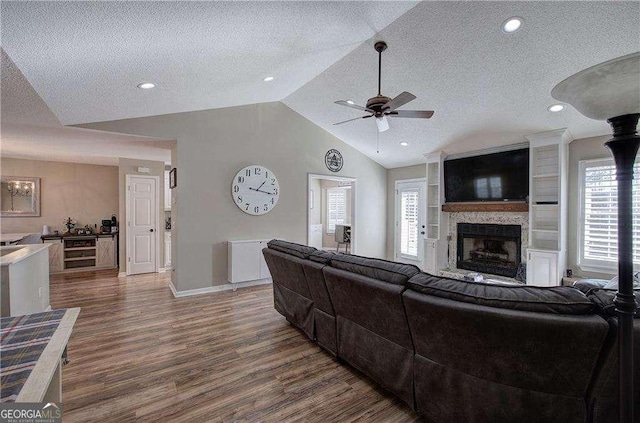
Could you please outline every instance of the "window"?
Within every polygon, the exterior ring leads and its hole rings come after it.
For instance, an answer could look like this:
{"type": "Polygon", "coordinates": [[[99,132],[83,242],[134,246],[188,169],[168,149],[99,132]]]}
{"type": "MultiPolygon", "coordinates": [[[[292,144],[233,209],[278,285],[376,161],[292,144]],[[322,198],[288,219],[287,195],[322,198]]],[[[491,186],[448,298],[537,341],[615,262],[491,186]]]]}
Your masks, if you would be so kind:
{"type": "Polygon", "coordinates": [[[327,208],[326,206],[327,217],[326,234],[334,234],[336,225],[341,225],[346,223],[346,199],[347,191],[343,188],[327,188],[327,208]]]}
{"type": "MultiPolygon", "coordinates": [[[[581,161],[579,165],[580,189],[580,214],[578,236],[579,265],[584,270],[608,273],[616,273],[617,269],[618,242],[617,219],[617,186],[614,161],[610,159],[581,161]]],[[[634,245],[633,260],[635,265],[640,264],[640,179],[640,162],[634,168],[635,178],[633,184],[633,241],[634,245]]]]}

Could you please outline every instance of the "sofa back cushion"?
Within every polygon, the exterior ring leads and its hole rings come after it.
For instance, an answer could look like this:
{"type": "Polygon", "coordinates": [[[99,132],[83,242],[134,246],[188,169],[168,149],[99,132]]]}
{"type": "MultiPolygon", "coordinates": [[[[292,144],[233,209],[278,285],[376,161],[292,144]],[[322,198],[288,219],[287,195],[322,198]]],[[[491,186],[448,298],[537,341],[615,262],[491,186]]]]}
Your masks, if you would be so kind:
{"type": "Polygon", "coordinates": [[[584,399],[608,331],[608,324],[598,315],[566,315],[534,312],[480,305],[474,301],[457,301],[453,299],[429,295],[408,289],[402,294],[416,353],[415,385],[418,410],[437,421],[586,421],[586,409],[584,399]]]}
{"type": "Polygon", "coordinates": [[[496,308],[542,313],[574,315],[590,314],[594,312],[594,306],[582,292],[570,287],[559,287],[545,288],[519,285],[509,286],[461,281],[422,273],[411,278],[407,283],[407,287],[412,290],[437,297],[473,304],[496,308]]]}
{"type": "Polygon", "coordinates": [[[308,256],[309,260],[319,263],[324,264],[329,264],[332,258],[336,255],[335,253],[322,250],[317,250],[315,251],[308,256]]]}
{"type": "Polygon", "coordinates": [[[317,251],[315,248],[303,245],[280,240],[275,239],[270,241],[269,241],[267,245],[271,249],[295,256],[296,257],[304,259],[308,258],[313,252],[317,251]]]}
{"type": "Polygon", "coordinates": [[[295,255],[283,252],[277,249],[271,247],[263,249],[263,254],[273,280],[274,284],[279,284],[296,293],[306,298],[311,299],[311,297],[303,268],[303,264],[306,260],[300,258],[295,255]]]}
{"type": "Polygon", "coordinates": [[[336,315],[356,323],[364,328],[406,348],[412,348],[412,345],[401,296],[402,292],[405,288],[401,285],[382,281],[361,274],[326,266],[323,271],[329,293],[336,315]]]}
{"type": "Polygon", "coordinates": [[[351,255],[336,254],[332,257],[330,262],[332,267],[343,270],[377,280],[399,285],[403,285],[413,276],[421,272],[416,266],[384,260],[351,255]]]}
{"type": "MultiPolygon", "coordinates": [[[[314,306],[329,315],[334,317],[334,310],[326,285],[323,269],[328,264],[310,260],[305,260],[303,264],[303,269],[307,282],[311,296],[314,302],[314,306]]],[[[310,259],[314,256],[312,255],[310,259]]]]}

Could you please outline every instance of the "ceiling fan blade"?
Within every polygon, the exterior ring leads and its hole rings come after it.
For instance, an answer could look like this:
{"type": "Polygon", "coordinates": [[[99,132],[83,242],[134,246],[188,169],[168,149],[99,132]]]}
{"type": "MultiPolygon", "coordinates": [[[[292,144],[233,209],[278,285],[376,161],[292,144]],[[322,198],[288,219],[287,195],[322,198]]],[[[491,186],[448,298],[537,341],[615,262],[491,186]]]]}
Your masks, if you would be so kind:
{"type": "Polygon", "coordinates": [[[375,118],[379,133],[380,132],[384,132],[388,130],[390,128],[389,123],[385,115],[384,117],[376,118],[376,120],[375,118]]]}
{"type": "Polygon", "coordinates": [[[367,116],[363,116],[347,120],[340,122],[332,124],[334,125],[338,125],[342,124],[356,120],[361,119],[372,117],[374,115],[365,115],[367,116]]]}
{"type": "Polygon", "coordinates": [[[338,100],[340,101],[335,101],[334,103],[339,105],[355,109],[363,111],[370,111],[364,107],[358,105],[347,103],[349,102],[342,100],[338,100]]]}
{"type": "Polygon", "coordinates": [[[383,110],[387,110],[392,111],[417,98],[417,97],[410,93],[405,91],[400,94],[388,102],[383,106],[383,110]]]}
{"type": "Polygon", "coordinates": [[[406,110],[400,110],[398,111],[394,111],[386,114],[390,117],[413,118],[427,118],[427,119],[432,117],[435,111],[428,111],[406,110]]]}

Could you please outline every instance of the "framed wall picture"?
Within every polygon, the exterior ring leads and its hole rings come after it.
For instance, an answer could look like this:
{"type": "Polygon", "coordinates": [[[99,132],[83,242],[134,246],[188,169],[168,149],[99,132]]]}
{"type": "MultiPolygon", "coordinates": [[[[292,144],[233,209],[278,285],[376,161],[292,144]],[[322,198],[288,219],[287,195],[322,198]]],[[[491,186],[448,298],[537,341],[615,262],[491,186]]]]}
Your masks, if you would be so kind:
{"type": "Polygon", "coordinates": [[[169,188],[172,189],[176,187],[177,185],[177,177],[176,168],[172,168],[170,172],[169,173],[169,188]]]}
{"type": "Polygon", "coordinates": [[[2,176],[0,186],[2,194],[0,197],[1,209],[0,213],[1,217],[40,217],[40,177],[30,177],[2,176]]]}

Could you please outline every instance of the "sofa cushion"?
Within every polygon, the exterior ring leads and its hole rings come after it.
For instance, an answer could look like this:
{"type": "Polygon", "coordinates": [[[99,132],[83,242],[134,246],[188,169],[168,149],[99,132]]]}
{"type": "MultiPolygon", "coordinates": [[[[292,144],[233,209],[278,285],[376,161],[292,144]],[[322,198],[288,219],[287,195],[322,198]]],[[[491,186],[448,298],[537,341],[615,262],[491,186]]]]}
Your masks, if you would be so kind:
{"type": "Polygon", "coordinates": [[[570,287],[554,287],[548,288],[525,286],[507,286],[463,281],[435,276],[422,273],[411,278],[408,282],[407,287],[412,290],[437,297],[468,303],[498,308],[534,312],[571,315],[592,314],[595,307],[583,293],[570,287]]]}
{"type": "Polygon", "coordinates": [[[378,259],[375,259],[353,255],[336,254],[331,259],[330,263],[332,267],[358,274],[382,281],[400,285],[404,285],[408,279],[421,272],[416,266],[378,259]]]}
{"type": "Polygon", "coordinates": [[[317,251],[315,248],[302,245],[285,241],[275,239],[268,242],[268,247],[275,250],[295,256],[299,258],[306,259],[314,252],[317,251]]]}
{"type": "Polygon", "coordinates": [[[573,284],[573,287],[577,289],[586,294],[593,289],[602,289],[609,281],[601,279],[580,279],[573,284]]]}
{"type": "MultiPolygon", "coordinates": [[[[590,290],[587,296],[596,307],[598,311],[601,314],[607,317],[617,317],[614,301],[616,295],[616,291],[605,289],[599,289],[595,288],[590,290]]],[[[640,319],[640,307],[635,309],[634,318],[636,319],[640,319]]],[[[640,300],[640,291],[636,290],[634,292],[637,304],[640,300]]]]}
{"type": "Polygon", "coordinates": [[[335,255],[335,253],[330,252],[322,250],[317,250],[315,251],[309,255],[308,259],[322,264],[328,264],[330,261],[335,255]]]}

